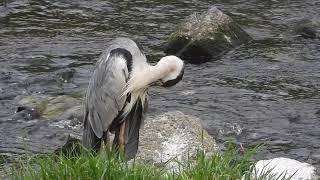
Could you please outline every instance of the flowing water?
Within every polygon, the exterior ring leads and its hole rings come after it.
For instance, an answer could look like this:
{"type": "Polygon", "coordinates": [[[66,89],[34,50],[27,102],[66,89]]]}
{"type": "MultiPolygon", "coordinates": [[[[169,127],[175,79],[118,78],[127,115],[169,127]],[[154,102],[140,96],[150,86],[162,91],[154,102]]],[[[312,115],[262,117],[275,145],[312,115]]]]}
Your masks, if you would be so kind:
{"type": "Polygon", "coordinates": [[[162,50],[166,41],[178,23],[191,13],[205,11],[209,6],[214,5],[234,18],[255,40],[251,43],[237,48],[222,56],[220,60],[197,65],[187,64],[183,81],[173,88],[167,89],[151,88],[150,93],[151,98],[149,114],[153,115],[173,110],[180,110],[186,114],[195,115],[201,119],[205,128],[222,144],[231,138],[246,146],[250,144],[265,143],[266,147],[262,154],[262,158],[284,156],[311,163],[319,167],[320,161],[320,38],[298,38],[293,31],[299,21],[306,18],[319,24],[320,0],[243,0],[231,1],[227,0],[197,1],[122,1],[82,0],[0,0],[0,150],[1,154],[9,154],[24,153],[27,145],[28,151],[37,152],[41,150],[53,149],[60,144],[65,133],[73,132],[73,128],[60,128],[56,125],[59,121],[32,120],[28,121],[10,119],[17,108],[19,98],[32,95],[58,95],[79,93],[83,95],[95,62],[109,40],[118,36],[130,37],[138,41],[143,47],[149,59],[155,61],[165,54],[162,50]]]}

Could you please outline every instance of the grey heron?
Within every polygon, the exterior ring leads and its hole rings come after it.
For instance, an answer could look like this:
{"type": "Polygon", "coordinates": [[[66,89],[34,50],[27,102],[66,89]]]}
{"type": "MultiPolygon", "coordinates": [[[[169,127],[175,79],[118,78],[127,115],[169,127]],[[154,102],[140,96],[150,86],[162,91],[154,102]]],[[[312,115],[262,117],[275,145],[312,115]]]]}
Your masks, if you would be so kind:
{"type": "Polygon", "coordinates": [[[84,120],[83,143],[84,147],[95,151],[99,151],[102,141],[108,143],[108,132],[114,133],[115,137],[112,145],[124,151],[128,159],[134,158],[138,150],[139,132],[140,127],[144,120],[144,116],[146,112],[148,103],[148,88],[151,86],[158,86],[169,87],[174,85],[181,80],[184,72],[184,62],[179,58],[175,56],[164,56],[155,66],[148,64],[146,57],[133,40],[126,38],[117,38],[111,42],[105,51],[101,55],[96,64],[95,69],[89,83],[84,104],[84,120]]]}

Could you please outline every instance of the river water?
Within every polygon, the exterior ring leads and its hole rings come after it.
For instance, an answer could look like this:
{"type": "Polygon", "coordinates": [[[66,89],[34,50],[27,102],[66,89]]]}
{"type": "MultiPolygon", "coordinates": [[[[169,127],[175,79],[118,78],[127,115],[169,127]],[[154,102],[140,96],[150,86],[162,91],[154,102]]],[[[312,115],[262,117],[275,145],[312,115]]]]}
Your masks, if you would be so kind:
{"type": "Polygon", "coordinates": [[[233,18],[255,39],[252,43],[238,47],[223,56],[218,60],[198,65],[187,64],[183,81],[173,88],[167,89],[151,88],[150,93],[151,98],[149,114],[153,115],[173,110],[179,110],[185,113],[199,117],[202,121],[205,128],[222,144],[227,140],[233,139],[245,146],[258,143],[266,143],[266,148],[261,154],[261,158],[284,156],[311,163],[320,167],[320,38],[298,38],[293,31],[296,25],[304,18],[319,23],[320,0],[244,0],[230,1],[226,0],[198,1],[108,1],[94,0],[90,1],[66,0],[0,0],[0,154],[24,153],[26,148],[23,142],[28,141],[28,151],[38,152],[40,146],[44,149],[53,149],[60,144],[64,133],[73,132],[72,128],[60,128],[52,125],[52,121],[35,120],[25,121],[10,119],[17,107],[17,98],[33,95],[55,95],[83,93],[86,87],[95,62],[109,40],[118,36],[130,37],[138,41],[143,47],[148,58],[154,62],[165,54],[162,50],[166,41],[179,22],[192,12],[202,12],[213,4],[233,18]]]}

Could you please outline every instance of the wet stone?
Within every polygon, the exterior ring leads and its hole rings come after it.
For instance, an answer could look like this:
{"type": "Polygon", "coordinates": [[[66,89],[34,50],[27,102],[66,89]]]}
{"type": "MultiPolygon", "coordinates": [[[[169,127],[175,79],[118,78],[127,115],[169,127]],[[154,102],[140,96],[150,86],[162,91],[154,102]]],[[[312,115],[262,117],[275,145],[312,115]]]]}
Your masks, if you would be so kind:
{"type": "Polygon", "coordinates": [[[319,37],[319,33],[317,29],[319,29],[320,28],[320,24],[318,21],[318,23],[312,20],[306,19],[302,19],[304,20],[299,21],[294,28],[294,30],[295,34],[301,37],[306,38],[314,39],[319,37]]]}
{"type": "Polygon", "coordinates": [[[61,117],[61,119],[64,119],[71,120],[71,124],[69,125],[74,126],[81,124],[83,122],[82,120],[83,116],[82,109],[82,105],[78,105],[76,106],[75,106],[65,111],[61,117]]]}
{"type": "Polygon", "coordinates": [[[139,149],[136,159],[153,163],[160,166],[164,166],[170,169],[176,167],[174,160],[176,159],[182,161],[187,160],[188,156],[191,158],[195,156],[198,150],[203,150],[209,154],[218,151],[218,147],[215,142],[215,141],[202,127],[200,120],[201,119],[181,113],[183,112],[169,112],[158,116],[146,118],[144,127],[140,130],[139,149]]]}
{"type": "Polygon", "coordinates": [[[200,63],[208,61],[214,59],[218,59],[221,55],[238,46],[245,43],[249,42],[251,38],[245,31],[241,29],[239,25],[230,17],[222,12],[214,6],[212,6],[205,12],[201,14],[197,13],[192,14],[185,19],[178,27],[176,31],[172,33],[170,37],[167,45],[164,51],[168,54],[173,54],[179,56],[183,59],[191,63],[200,63]]]}
{"type": "Polygon", "coordinates": [[[37,112],[41,115],[41,118],[48,119],[57,119],[61,118],[70,119],[80,119],[81,114],[82,116],[81,110],[82,98],[75,98],[71,96],[67,95],[54,96],[34,95],[33,96],[29,96],[23,97],[17,102],[23,107],[32,107],[37,112]]]}
{"type": "Polygon", "coordinates": [[[73,77],[75,72],[76,72],[76,70],[72,68],[67,68],[57,71],[55,75],[58,81],[66,83],[70,82],[73,77]]]}
{"type": "Polygon", "coordinates": [[[289,122],[292,123],[296,123],[300,121],[301,119],[301,115],[297,114],[293,114],[295,115],[289,115],[288,118],[289,122]]]}
{"type": "Polygon", "coordinates": [[[12,116],[12,119],[15,120],[31,120],[35,119],[40,118],[41,114],[40,113],[36,108],[24,106],[19,106],[17,109],[16,113],[12,116]]]}

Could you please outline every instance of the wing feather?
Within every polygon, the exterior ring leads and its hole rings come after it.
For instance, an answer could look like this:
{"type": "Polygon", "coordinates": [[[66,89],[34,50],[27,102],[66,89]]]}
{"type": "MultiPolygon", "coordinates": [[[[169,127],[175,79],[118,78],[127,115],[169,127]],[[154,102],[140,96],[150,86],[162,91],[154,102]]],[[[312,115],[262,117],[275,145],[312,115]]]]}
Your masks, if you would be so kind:
{"type": "Polygon", "coordinates": [[[86,115],[83,123],[90,123],[95,135],[99,138],[103,137],[103,132],[108,130],[109,127],[112,122],[118,115],[124,106],[126,98],[121,96],[123,90],[124,90],[128,76],[128,71],[125,59],[121,55],[112,53],[105,56],[103,54],[98,62],[91,79],[86,93],[86,97],[84,109],[86,115]]]}

